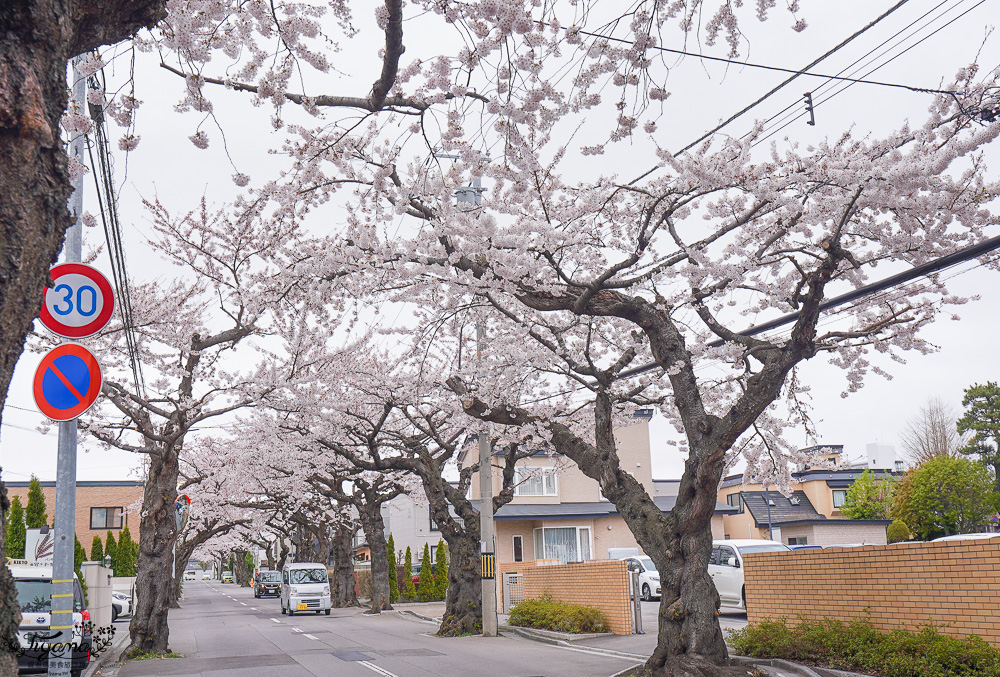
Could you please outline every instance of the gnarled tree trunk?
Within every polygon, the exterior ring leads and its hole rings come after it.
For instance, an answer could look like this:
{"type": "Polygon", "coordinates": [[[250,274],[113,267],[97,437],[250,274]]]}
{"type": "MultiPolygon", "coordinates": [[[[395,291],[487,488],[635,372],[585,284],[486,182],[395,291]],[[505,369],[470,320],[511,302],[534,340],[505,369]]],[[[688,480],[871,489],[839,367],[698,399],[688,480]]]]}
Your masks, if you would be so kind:
{"type": "Polygon", "coordinates": [[[369,612],[378,613],[384,610],[391,610],[390,597],[387,542],[385,536],[385,526],[381,511],[382,503],[362,501],[357,504],[362,527],[371,555],[372,595],[369,612]]]}
{"type": "Polygon", "coordinates": [[[355,591],[354,562],[352,543],[355,527],[345,524],[334,527],[332,542],[333,566],[333,573],[330,577],[331,589],[331,602],[333,607],[340,608],[360,605],[355,591]]]}
{"type": "Polygon", "coordinates": [[[173,547],[176,536],[175,509],[174,504],[177,498],[176,481],[179,469],[178,457],[174,448],[168,447],[150,455],[150,464],[143,499],[136,581],[137,599],[130,626],[131,648],[150,653],[163,653],[168,651],[169,631],[167,622],[168,608],[170,608],[173,564],[173,547]]]}

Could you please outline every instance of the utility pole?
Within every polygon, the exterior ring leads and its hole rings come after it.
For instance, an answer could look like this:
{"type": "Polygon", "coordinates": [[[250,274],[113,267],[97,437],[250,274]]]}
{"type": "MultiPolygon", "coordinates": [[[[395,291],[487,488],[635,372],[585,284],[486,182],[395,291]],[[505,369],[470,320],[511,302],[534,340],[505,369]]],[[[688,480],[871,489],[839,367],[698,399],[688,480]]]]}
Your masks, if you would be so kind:
{"type": "MultiPolygon", "coordinates": [[[[480,489],[479,496],[482,563],[482,593],[483,637],[498,637],[497,599],[496,594],[496,555],[494,531],[492,462],[492,451],[488,436],[488,429],[484,428],[478,435],[480,489]]],[[[481,324],[477,324],[477,348],[481,358],[484,339],[484,330],[481,324]]]]}
{"type": "MultiPolygon", "coordinates": [[[[48,666],[48,677],[70,677],[72,667],[72,656],[74,596],[75,519],[76,505],[77,421],[73,420],[59,422],[54,527],[55,540],[53,554],[53,569],[51,587],[51,610],[50,631],[58,632],[58,639],[51,639],[48,666]],[[62,645],[62,651],[51,650],[57,645],[62,645]]],[[[73,180],[73,190],[69,202],[69,209],[74,221],[66,232],[63,256],[64,263],[80,263],[82,256],[83,175],[73,180]]],[[[84,112],[88,110],[86,98],[86,81],[77,68],[82,56],[73,58],[73,98],[84,112]]],[[[85,137],[82,132],[70,141],[70,157],[82,161],[85,137]]]]}

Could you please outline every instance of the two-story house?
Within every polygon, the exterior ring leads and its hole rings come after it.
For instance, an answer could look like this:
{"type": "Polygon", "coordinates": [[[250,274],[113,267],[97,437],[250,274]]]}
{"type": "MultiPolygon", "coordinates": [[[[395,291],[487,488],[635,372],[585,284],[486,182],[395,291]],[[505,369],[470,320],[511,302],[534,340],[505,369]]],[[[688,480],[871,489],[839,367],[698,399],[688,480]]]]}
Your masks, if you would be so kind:
{"type": "MultiPolygon", "coordinates": [[[[847,519],[840,510],[847,498],[847,490],[866,468],[877,478],[897,476],[895,469],[871,468],[864,466],[853,466],[845,469],[816,469],[806,468],[792,474],[795,482],[793,494],[785,498],[774,485],[764,486],[759,483],[743,484],[743,474],[727,476],[720,485],[719,500],[737,510],[722,517],[725,538],[777,539],[789,545],[886,544],[886,527],[891,520],[861,520],[847,519]]],[[[808,451],[829,450],[826,459],[840,463],[843,447],[824,445],[803,450],[808,451]]]]}
{"type": "MultiPolygon", "coordinates": [[[[514,498],[495,513],[495,547],[499,563],[526,561],[538,559],[558,560],[564,563],[616,557],[616,549],[639,547],[629,529],[613,504],[602,496],[598,483],[585,475],[570,459],[558,454],[540,452],[519,463],[516,473],[514,498]]],[[[669,513],[676,501],[676,482],[653,481],[650,417],[644,410],[636,416],[633,424],[616,429],[615,434],[621,465],[643,485],[663,512],[669,513]]],[[[737,510],[721,502],[712,521],[713,535],[720,539],[723,534],[723,514],[737,510]]],[[[469,497],[478,503],[479,478],[474,475],[469,497]]],[[[474,447],[460,459],[463,465],[473,463],[477,458],[474,447]]],[[[500,490],[501,481],[499,469],[493,468],[494,495],[500,490]]]]}

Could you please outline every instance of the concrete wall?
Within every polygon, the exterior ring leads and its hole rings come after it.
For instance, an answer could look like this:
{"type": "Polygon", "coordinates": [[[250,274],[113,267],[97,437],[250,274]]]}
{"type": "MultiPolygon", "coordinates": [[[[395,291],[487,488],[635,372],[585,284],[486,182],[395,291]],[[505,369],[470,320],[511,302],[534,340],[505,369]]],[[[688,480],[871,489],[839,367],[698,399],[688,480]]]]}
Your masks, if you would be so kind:
{"type": "Polygon", "coordinates": [[[103,566],[85,563],[81,569],[87,589],[86,593],[87,601],[87,606],[93,625],[98,628],[111,626],[112,622],[112,570],[103,566]]]}
{"type": "Polygon", "coordinates": [[[935,624],[941,632],[961,637],[973,634],[1000,648],[1000,539],[867,546],[854,548],[749,554],[745,556],[748,621],[753,623],[769,617],[773,619],[783,618],[793,625],[803,618],[807,620],[868,618],[875,627],[885,630],[899,628],[916,629],[929,623],[935,624]]]}
{"type": "MultiPolygon", "coordinates": [[[[887,543],[886,529],[884,525],[876,524],[853,523],[845,524],[845,520],[829,520],[829,524],[818,524],[783,526],[781,530],[781,538],[783,542],[788,543],[788,539],[794,537],[799,538],[806,537],[808,545],[819,545],[823,546],[840,544],[859,543],[874,545],[883,545],[887,543]]],[[[766,538],[766,527],[764,530],[766,538]]]]}
{"type": "MultiPolygon", "coordinates": [[[[104,544],[108,529],[98,529],[94,530],[90,528],[90,507],[119,507],[124,509],[122,525],[128,524],[133,541],[139,542],[139,508],[142,500],[143,486],[137,483],[128,485],[96,486],[77,485],[76,497],[75,534],[86,551],[89,558],[94,535],[99,535],[104,544]]],[[[54,519],[55,507],[55,489],[54,482],[42,482],[42,489],[50,527],[54,519]]],[[[12,501],[15,496],[19,496],[23,506],[27,507],[28,482],[6,482],[8,496],[12,501]]],[[[122,529],[112,529],[117,543],[122,529]]]]}
{"type": "Polygon", "coordinates": [[[548,593],[552,599],[566,603],[596,607],[603,612],[613,634],[627,635],[632,633],[632,610],[629,592],[629,581],[624,562],[615,560],[562,565],[547,565],[539,566],[534,562],[502,564],[498,567],[502,573],[522,573],[523,599],[538,599],[548,593]]]}

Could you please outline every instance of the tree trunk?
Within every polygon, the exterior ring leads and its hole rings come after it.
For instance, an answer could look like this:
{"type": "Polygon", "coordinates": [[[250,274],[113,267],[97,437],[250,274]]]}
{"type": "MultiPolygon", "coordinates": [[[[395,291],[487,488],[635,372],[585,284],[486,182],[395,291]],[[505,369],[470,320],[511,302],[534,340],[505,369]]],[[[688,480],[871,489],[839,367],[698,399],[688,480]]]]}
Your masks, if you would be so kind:
{"type": "Polygon", "coordinates": [[[369,613],[379,613],[384,610],[391,610],[390,597],[387,541],[385,537],[385,526],[381,511],[382,502],[371,501],[358,502],[359,514],[365,536],[371,555],[372,595],[369,613]]]}
{"type": "Polygon", "coordinates": [[[446,534],[442,532],[448,545],[449,553],[448,586],[445,602],[445,611],[437,635],[442,636],[457,636],[467,634],[477,634],[482,632],[482,588],[478,524],[474,535],[468,532],[446,534]]]}
{"type": "Polygon", "coordinates": [[[289,551],[289,547],[284,538],[282,538],[280,545],[280,554],[277,561],[275,568],[280,571],[284,566],[288,557],[289,551]]]}
{"type": "Polygon", "coordinates": [[[335,527],[332,541],[333,563],[334,572],[330,578],[331,588],[331,600],[332,606],[339,608],[359,606],[359,604],[355,590],[354,567],[352,543],[354,529],[349,525],[335,527]]]}
{"type": "Polygon", "coordinates": [[[170,606],[173,565],[173,547],[176,536],[175,512],[176,490],[179,468],[177,452],[168,447],[150,455],[150,466],[144,490],[136,584],[137,600],[130,626],[131,649],[151,653],[164,653],[168,651],[169,631],[167,621],[168,610],[170,606]]]}

